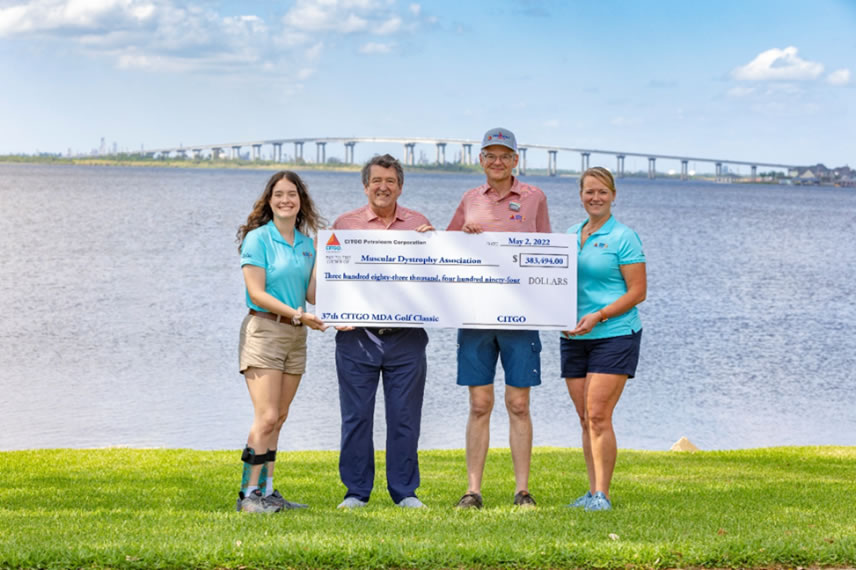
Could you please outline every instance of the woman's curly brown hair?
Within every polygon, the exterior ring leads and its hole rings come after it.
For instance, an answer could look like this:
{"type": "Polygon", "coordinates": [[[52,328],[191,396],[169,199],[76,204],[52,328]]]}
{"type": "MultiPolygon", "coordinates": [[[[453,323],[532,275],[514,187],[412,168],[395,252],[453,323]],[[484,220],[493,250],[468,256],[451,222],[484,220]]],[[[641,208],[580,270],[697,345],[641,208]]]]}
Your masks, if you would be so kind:
{"type": "Polygon", "coordinates": [[[300,208],[296,217],[295,226],[303,235],[311,236],[315,234],[326,226],[326,220],[319,215],[309,194],[306,185],[294,171],[280,171],[273,175],[267,183],[264,191],[254,204],[253,209],[244,225],[240,226],[236,234],[239,253],[244,239],[249,232],[268,223],[274,217],[269,204],[275,184],[284,178],[293,183],[297,187],[300,203],[300,208]]]}

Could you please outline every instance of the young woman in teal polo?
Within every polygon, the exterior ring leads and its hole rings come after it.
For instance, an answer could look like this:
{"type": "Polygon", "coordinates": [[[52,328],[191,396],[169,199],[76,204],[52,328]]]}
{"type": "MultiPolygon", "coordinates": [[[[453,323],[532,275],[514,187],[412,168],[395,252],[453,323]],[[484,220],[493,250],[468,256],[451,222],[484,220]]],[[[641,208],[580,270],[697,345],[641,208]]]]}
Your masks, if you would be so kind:
{"type": "Polygon", "coordinates": [[[276,512],[283,509],[302,508],[306,505],[285,500],[272,484],[279,435],[305,369],[306,359],[306,328],[323,330],[327,327],[317,316],[304,312],[305,303],[315,303],[315,247],[312,236],[324,223],[318,214],[303,182],[297,174],[290,171],[281,171],[271,177],[244,225],[239,228],[237,235],[246,290],[246,302],[249,310],[241,325],[239,351],[240,372],[244,374],[254,409],[254,418],[242,456],[244,471],[236,509],[245,512],[276,512]],[[265,477],[260,481],[264,469],[265,477]]]}
{"type": "Polygon", "coordinates": [[[634,377],[638,360],[642,327],[636,306],[646,299],[647,286],[645,258],[638,234],[612,217],[611,207],[616,195],[615,182],[610,172],[602,167],[594,167],[585,171],[580,179],[580,199],[589,219],[568,229],[568,233],[576,234],[578,242],[578,291],[577,300],[578,322],[573,330],[563,332],[561,343],[561,369],[582,427],[582,442],[590,489],[568,506],[593,511],[608,510],[612,507],[609,490],[617,455],[617,445],[612,423],[612,414],[628,378],[634,377]]]}

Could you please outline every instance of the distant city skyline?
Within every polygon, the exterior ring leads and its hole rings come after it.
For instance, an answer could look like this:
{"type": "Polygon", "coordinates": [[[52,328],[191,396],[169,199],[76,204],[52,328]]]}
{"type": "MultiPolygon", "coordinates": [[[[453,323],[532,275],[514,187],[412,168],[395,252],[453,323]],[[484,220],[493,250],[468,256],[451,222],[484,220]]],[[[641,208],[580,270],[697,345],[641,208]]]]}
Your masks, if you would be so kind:
{"type": "MultiPolygon", "coordinates": [[[[345,136],[479,138],[486,129],[502,125],[530,143],[795,164],[856,165],[856,35],[856,3],[850,0],[685,2],[669,0],[653,2],[472,1],[310,0],[256,2],[200,0],[0,0],[0,153],[88,153],[91,149],[124,150],[277,138],[345,136]]],[[[404,158],[401,146],[356,145],[357,162],[380,150],[404,158]]],[[[530,167],[546,167],[546,152],[530,153],[530,167]]],[[[559,168],[578,168],[580,157],[560,157],[559,168]]],[[[592,164],[614,165],[614,157],[592,155],[592,164]]],[[[329,148],[326,156],[344,158],[343,148],[329,148]]],[[[635,165],[628,157],[627,170],[644,170],[647,165],[635,165]]]]}

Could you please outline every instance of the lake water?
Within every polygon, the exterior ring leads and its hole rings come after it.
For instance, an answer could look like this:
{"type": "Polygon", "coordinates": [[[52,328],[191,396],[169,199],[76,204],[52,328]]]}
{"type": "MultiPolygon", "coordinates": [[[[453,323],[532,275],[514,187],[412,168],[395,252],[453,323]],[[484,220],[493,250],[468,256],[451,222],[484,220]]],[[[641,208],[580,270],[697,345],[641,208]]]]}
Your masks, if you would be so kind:
{"type": "MultiPolygon", "coordinates": [[[[55,447],[139,446],[237,449],[244,444],[251,419],[251,404],[236,362],[238,327],[246,310],[235,237],[271,171],[0,165],[0,450],[55,447]]],[[[615,216],[641,234],[648,261],[648,300],[639,307],[645,330],[638,376],[629,382],[614,416],[620,448],[663,450],[684,435],[704,450],[816,444],[856,445],[856,279],[856,191],[848,189],[620,179],[615,216]]],[[[338,449],[340,424],[331,332],[309,334],[309,365],[281,438],[280,449],[338,449]]],[[[424,410],[421,448],[462,448],[468,407],[466,389],[455,385],[455,331],[429,330],[429,373],[424,410]]],[[[557,334],[542,332],[543,385],[531,391],[535,445],[579,447],[579,428],[559,372],[557,334]]],[[[476,175],[407,174],[401,204],[424,212],[438,228],[446,226],[463,191],[483,181],[476,175]]],[[[305,172],[304,177],[317,204],[329,220],[366,202],[357,173],[305,172]]],[[[562,231],[584,217],[573,178],[524,177],[547,193],[554,231],[562,231]]],[[[507,418],[501,403],[493,413],[492,446],[507,447],[507,418]]],[[[375,441],[382,448],[384,432],[379,394],[375,441]]]]}

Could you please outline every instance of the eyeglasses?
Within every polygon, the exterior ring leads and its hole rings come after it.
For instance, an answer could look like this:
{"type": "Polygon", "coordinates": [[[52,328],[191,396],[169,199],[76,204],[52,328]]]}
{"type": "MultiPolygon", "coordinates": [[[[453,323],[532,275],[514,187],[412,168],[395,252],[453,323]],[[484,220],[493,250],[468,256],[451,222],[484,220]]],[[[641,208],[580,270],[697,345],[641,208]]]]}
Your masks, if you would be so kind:
{"type": "Polygon", "coordinates": [[[482,156],[488,164],[492,163],[498,159],[505,164],[511,164],[515,156],[513,153],[509,153],[498,155],[492,153],[488,153],[482,152],[482,156]]]}

